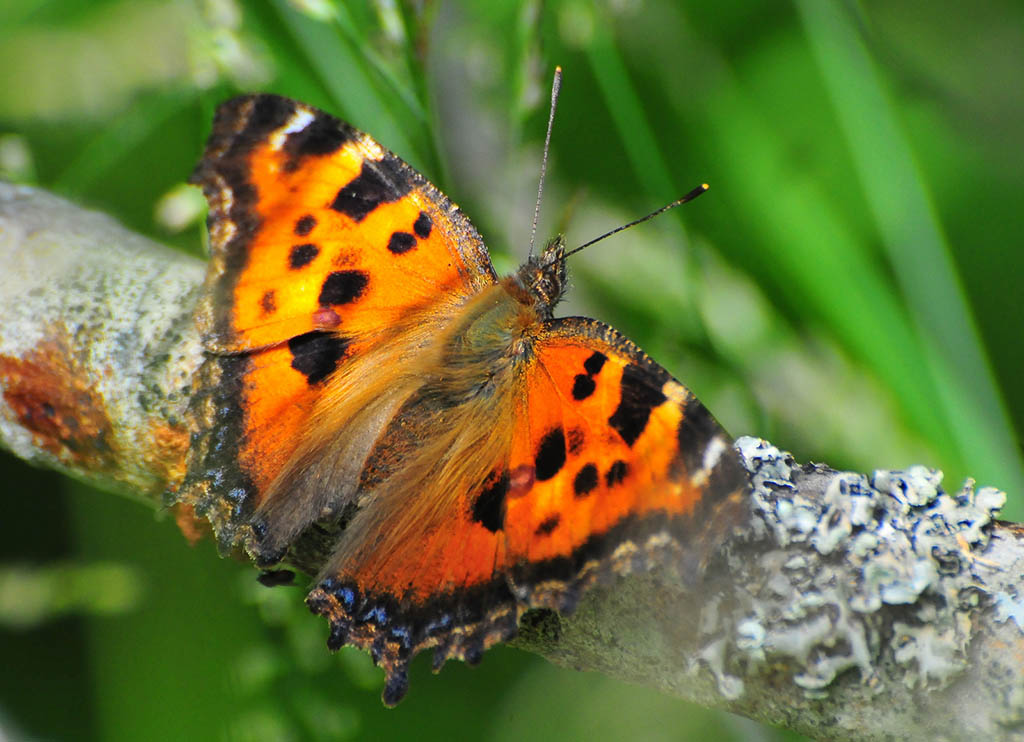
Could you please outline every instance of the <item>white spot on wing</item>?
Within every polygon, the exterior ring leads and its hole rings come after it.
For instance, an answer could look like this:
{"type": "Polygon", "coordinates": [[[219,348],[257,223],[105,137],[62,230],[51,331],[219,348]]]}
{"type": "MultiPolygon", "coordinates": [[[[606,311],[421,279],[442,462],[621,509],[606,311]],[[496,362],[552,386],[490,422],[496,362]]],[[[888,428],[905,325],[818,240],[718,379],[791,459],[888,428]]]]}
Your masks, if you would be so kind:
{"type": "Polygon", "coordinates": [[[715,436],[708,444],[705,450],[703,458],[702,466],[705,471],[710,472],[717,465],[722,453],[726,449],[726,445],[721,436],[715,436]]]}
{"type": "Polygon", "coordinates": [[[715,435],[708,443],[704,451],[701,469],[692,474],[690,480],[692,485],[696,487],[702,487],[707,484],[710,474],[720,459],[722,454],[726,449],[728,445],[721,435],[715,435]]]}
{"type": "Polygon", "coordinates": [[[274,151],[279,151],[283,146],[288,136],[293,133],[305,129],[314,119],[314,114],[307,109],[303,108],[297,108],[290,118],[286,122],[283,126],[273,132],[270,136],[268,140],[270,148],[274,151]]]}

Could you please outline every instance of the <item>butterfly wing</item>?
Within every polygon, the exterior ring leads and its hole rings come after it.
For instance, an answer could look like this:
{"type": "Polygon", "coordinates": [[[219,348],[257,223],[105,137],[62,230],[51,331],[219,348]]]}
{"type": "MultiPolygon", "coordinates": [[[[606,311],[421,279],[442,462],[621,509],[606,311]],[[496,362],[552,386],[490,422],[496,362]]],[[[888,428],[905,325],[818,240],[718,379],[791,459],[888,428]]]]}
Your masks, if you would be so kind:
{"type": "Polygon", "coordinates": [[[509,395],[475,401],[463,411],[500,437],[469,441],[457,454],[458,462],[489,451],[486,463],[453,487],[444,465],[418,483],[417,502],[400,509],[386,496],[370,504],[352,523],[307,601],[313,611],[329,617],[332,647],[350,644],[369,649],[388,674],[384,702],[396,703],[406,691],[408,662],[420,651],[433,647],[435,668],[451,657],[476,662],[487,647],[515,636],[519,617],[530,607],[572,611],[582,590],[592,584],[658,565],[684,572],[690,583],[727,530],[742,520],[746,476],[729,437],[689,391],[612,328],[590,319],[570,318],[546,322],[530,332],[532,349],[514,370],[509,395]]]}
{"type": "Polygon", "coordinates": [[[743,519],[746,473],[727,433],[693,394],[632,343],[608,325],[586,318],[573,317],[548,321],[525,380],[525,404],[511,449],[511,470],[533,484],[522,493],[510,493],[505,505],[504,528],[509,582],[517,599],[530,607],[572,611],[582,590],[591,584],[658,565],[679,571],[687,583],[700,573],[711,551],[719,545],[724,533],[743,519]]]}
{"type": "MultiPolygon", "coordinates": [[[[421,323],[443,316],[496,279],[480,237],[456,206],[402,161],[365,134],[316,109],[272,94],[234,98],[219,108],[205,154],[193,177],[208,199],[211,260],[199,317],[210,358],[199,375],[191,424],[196,437],[182,498],[211,520],[223,547],[237,542],[238,525],[249,520],[313,433],[318,408],[338,370],[387,344],[415,318],[421,323]]],[[[277,540],[277,544],[304,526],[293,522],[277,540]]],[[[371,377],[383,385],[388,367],[379,367],[371,377]]],[[[358,422],[365,427],[382,424],[371,416],[358,422]]],[[[326,504],[306,503],[313,510],[326,504]]],[[[386,417],[386,404],[376,417],[386,417]]],[[[301,500],[291,510],[302,512],[301,500]]]]}
{"type": "Polygon", "coordinates": [[[476,662],[487,647],[515,635],[519,618],[528,607],[572,610],[581,591],[590,584],[657,564],[696,572],[722,533],[742,516],[743,471],[725,433],[690,393],[612,328],[586,319],[542,320],[502,293],[479,236],[455,206],[400,160],[364,134],[314,109],[274,95],[239,98],[220,107],[205,157],[194,175],[210,202],[211,265],[199,315],[209,356],[195,383],[189,472],[179,500],[210,520],[223,548],[242,546],[264,567],[283,561],[320,577],[307,603],[330,620],[332,648],[348,643],[368,649],[389,675],[384,700],[393,704],[405,693],[408,662],[419,652],[433,647],[436,667],[451,657],[476,662]]]}

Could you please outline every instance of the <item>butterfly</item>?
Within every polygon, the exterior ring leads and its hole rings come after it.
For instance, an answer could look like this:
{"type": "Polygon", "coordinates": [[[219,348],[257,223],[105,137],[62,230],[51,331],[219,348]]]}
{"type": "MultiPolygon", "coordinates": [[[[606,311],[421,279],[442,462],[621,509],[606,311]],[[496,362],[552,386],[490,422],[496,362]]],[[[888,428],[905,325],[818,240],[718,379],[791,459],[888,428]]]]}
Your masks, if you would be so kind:
{"type": "Polygon", "coordinates": [[[223,551],[248,554],[274,584],[285,567],[314,577],[306,604],[329,621],[328,647],[361,646],[386,672],[383,702],[393,706],[406,693],[410,660],[430,648],[436,670],[452,657],[475,664],[488,647],[516,636],[519,619],[529,608],[571,612],[587,587],[658,565],[696,571],[726,528],[742,519],[747,479],[731,440],[696,397],[619,332],[595,319],[553,316],[566,287],[565,243],[559,236],[507,278],[497,277],[481,237],[460,210],[417,172],[366,134],[317,109],[273,94],[239,97],[219,106],[204,156],[192,177],[207,197],[211,259],[197,317],[207,350],[188,417],[193,439],[185,483],[175,498],[209,521],[223,551]]]}

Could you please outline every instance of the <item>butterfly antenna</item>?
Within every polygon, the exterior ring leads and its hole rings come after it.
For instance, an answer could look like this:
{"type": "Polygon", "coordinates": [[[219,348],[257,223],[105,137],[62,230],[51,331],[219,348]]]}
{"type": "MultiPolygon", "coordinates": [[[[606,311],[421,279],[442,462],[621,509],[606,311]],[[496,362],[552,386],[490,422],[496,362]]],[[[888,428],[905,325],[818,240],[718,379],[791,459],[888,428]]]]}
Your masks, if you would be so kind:
{"type": "Polygon", "coordinates": [[[669,210],[695,199],[709,189],[708,184],[701,184],[682,197],[640,218],[611,230],[565,253],[561,258],[563,260],[574,254],[579,252],[588,247],[617,233],[647,221],[669,210]]]}
{"type": "Polygon", "coordinates": [[[548,123],[543,152],[539,182],[531,233],[529,257],[533,256],[544,184],[548,160],[550,143],[558,97],[560,92],[562,70],[560,66],[556,66],[553,79],[548,123]]]}

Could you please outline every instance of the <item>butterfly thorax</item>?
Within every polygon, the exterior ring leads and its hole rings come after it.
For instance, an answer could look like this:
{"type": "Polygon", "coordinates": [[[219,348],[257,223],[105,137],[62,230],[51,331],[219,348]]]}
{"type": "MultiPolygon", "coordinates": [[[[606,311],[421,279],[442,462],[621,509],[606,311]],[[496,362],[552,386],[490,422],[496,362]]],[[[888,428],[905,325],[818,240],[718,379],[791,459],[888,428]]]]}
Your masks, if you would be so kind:
{"type": "Polygon", "coordinates": [[[494,383],[504,381],[503,375],[531,357],[533,330],[543,321],[551,318],[554,307],[564,294],[566,283],[563,237],[559,236],[552,240],[541,254],[530,258],[514,273],[478,294],[463,306],[459,315],[441,337],[436,369],[441,385],[452,398],[461,401],[487,391],[494,383]]]}

